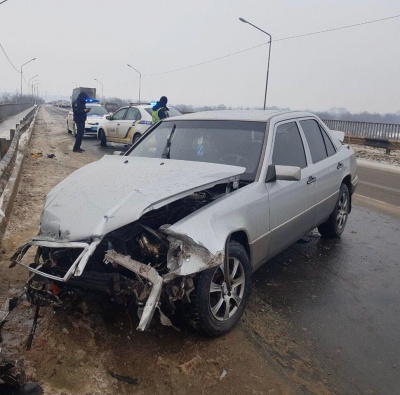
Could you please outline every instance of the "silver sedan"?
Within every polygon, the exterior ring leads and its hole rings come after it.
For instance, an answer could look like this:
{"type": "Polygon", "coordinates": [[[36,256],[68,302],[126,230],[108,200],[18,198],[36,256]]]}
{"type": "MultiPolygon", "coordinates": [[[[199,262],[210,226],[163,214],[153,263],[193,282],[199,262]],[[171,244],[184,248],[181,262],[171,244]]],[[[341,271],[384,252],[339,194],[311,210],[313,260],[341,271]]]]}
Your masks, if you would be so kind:
{"type": "Polygon", "coordinates": [[[240,320],[250,294],[252,272],[280,252],[317,227],[322,237],[339,237],[343,233],[351,208],[351,199],[357,185],[355,153],[350,146],[342,143],[343,133],[329,130],[316,115],[305,112],[223,111],[198,113],[166,119],[150,128],[124,156],[105,156],[99,161],[83,167],[65,179],[48,194],[42,216],[39,234],[20,247],[12,259],[33,273],[27,284],[28,299],[34,304],[62,306],[73,302],[90,289],[109,294],[116,301],[122,304],[137,303],[140,320],[137,329],[146,331],[156,311],[162,323],[170,324],[176,314],[184,314],[195,328],[210,336],[223,335],[240,320]],[[33,263],[26,262],[25,252],[32,246],[38,249],[33,263]]]}

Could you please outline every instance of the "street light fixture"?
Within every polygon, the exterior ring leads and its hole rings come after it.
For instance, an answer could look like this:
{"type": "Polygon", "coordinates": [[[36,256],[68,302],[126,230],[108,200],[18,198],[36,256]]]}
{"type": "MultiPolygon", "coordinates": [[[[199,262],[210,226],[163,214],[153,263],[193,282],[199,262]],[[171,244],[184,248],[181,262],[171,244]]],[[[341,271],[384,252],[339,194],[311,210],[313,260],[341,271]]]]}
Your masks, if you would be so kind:
{"type": "Polygon", "coordinates": [[[268,84],[269,68],[271,49],[272,41],[272,37],[270,34],[256,26],[249,22],[243,18],[239,18],[240,21],[244,23],[246,23],[250,25],[264,33],[268,35],[270,40],[269,43],[268,63],[267,65],[266,84],[265,90],[264,107],[264,111],[266,108],[266,103],[268,84]]]}
{"type": "Polygon", "coordinates": [[[22,80],[23,76],[22,71],[22,67],[27,64],[35,60],[37,58],[34,58],[30,60],[22,65],[21,66],[20,70],[21,76],[21,98],[22,96],[22,80]]]}
{"type": "Polygon", "coordinates": [[[104,101],[103,96],[103,85],[98,79],[94,78],[94,80],[101,84],[102,89],[102,93],[101,95],[102,103],[104,101]]]}
{"type": "Polygon", "coordinates": [[[141,81],[141,73],[132,66],[128,64],[126,65],[131,68],[137,72],[138,74],[139,72],[139,105],[140,103],[140,97],[141,81]]]}

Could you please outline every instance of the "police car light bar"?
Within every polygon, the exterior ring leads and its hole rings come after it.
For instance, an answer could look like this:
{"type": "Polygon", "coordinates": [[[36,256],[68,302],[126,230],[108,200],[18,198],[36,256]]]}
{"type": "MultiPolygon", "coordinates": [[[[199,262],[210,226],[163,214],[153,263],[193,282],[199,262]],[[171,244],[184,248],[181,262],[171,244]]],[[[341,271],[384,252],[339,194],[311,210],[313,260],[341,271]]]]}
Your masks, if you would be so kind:
{"type": "Polygon", "coordinates": [[[86,98],[86,102],[91,103],[97,103],[100,101],[96,99],[89,99],[91,98],[87,99],[86,98]]]}

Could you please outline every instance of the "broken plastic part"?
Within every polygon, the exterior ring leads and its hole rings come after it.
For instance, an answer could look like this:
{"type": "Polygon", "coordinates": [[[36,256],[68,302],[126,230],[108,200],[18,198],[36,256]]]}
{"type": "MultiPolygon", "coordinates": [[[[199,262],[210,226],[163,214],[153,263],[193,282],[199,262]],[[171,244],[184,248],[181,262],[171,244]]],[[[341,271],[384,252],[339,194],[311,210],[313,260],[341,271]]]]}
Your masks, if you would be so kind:
{"type": "Polygon", "coordinates": [[[158,305],[161,293],[163,283],[163,279],[153,267],[144,264],[124,255],[118,253],[112,250],[107,252],[105,256],[105,262],[109,262],[118,264],[146,279],[152,283],[152,288],[146,303],[137,329],[145,332],[148,328],[152,319],[155,310],[158,305]]]}

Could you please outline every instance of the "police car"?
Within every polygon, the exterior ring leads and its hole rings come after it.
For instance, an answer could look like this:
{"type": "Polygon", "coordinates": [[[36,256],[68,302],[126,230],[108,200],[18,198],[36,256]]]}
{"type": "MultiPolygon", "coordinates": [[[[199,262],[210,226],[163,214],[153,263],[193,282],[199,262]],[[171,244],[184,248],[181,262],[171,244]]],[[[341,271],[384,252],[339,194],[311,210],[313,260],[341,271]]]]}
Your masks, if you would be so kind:
{"type": "MultiPolygon", "coordinates": [[[[90,110],[87,114],[87,119],[85,123],[85,127],[84,136],[97,136],[98,126],[100,120],[103,120],[104,116],[108,115],[110,113],[96,100],[92,99],[88,99],[86,103],[86,108],[90,108],[90,110]]],[[[76,125],[73,118],[73,111],[69,111],[67,118],[67,129],[68,133],[72,133],[75,137],[76,133],[76,125]]]]}
{"type": "MultiPolygon", "coordinates": [[[[120,143],[124,144],[133,145],[140,137],[152,124],[152,108],[156,103],[140,104],[135,104],[133,103],[128,106],[118,109],[114,114],[106,116],[100,121],[99,121],[97,134],[98,138],[101,142],[101,146],[106,146],[108,142],[120,143]]],[[[174,108],[168,107],[169,111],[168,110],[169,117],[180,115],[182,114],[174,108]]]]}

